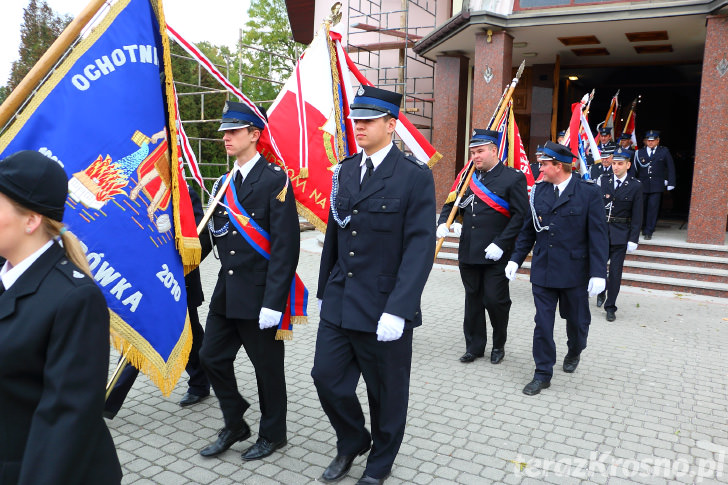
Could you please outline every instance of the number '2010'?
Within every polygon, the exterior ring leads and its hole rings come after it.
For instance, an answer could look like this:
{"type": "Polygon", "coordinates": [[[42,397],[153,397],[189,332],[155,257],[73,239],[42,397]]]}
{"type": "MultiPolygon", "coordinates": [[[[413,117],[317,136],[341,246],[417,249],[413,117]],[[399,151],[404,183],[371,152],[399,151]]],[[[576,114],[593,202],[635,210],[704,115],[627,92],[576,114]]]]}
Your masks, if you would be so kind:
{"type": "Polygon", "coordinates": [[[175,300],[175,301],[179,301],[181,296],[181,291],[180,286],[166,264],[162,264],[163,269],[156,274],[157,278],[161,281],[166,288],[169,288],[171,293],[175,300]]]}

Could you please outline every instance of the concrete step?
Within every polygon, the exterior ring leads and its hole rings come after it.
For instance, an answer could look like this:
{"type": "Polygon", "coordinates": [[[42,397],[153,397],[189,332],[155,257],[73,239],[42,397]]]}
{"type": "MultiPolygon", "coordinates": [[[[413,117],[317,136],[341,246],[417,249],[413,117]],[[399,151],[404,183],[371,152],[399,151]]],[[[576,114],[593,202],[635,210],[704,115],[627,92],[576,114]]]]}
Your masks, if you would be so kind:
{"type": "Polygon", "coordinates": [[[728,255],[722,256],[711,256],[699,254],[692,254],[638,249],[638,250],[626,255],[626,261],[633,261],[652,262],[666,264],[681,264],[695,268],[711,268],[728,270],[728,255]]]}
{"type": "Polygon", "coordinates": [[[638,261],[626,260],[624,264],[624,272],[628,271],[636,274],[688,279],[705,281],[728,284],[728,269],[724,269],[709,267],[702,267],[677,264],[665,264],[652,261],[638,261]]]}
{"type": "Polygon", "coordinates": [[[676,253],[728,258],[728,246],[720,245],[689,243],[682,241],[652,239],[648,241],[641,237],[639,241],[639,248],[642,250],[671,253],[676,253]]]}
{"type": "MultiPolygon", "coordinates": [[[[721,277],[721,281],[706,281],[691,279],[666,276],[660,276],[649,274],[640,274],[630,270],[625,266],[622,278],[622,285],[670,291],[681,293],[688,293],[719,297],[722,298],[728,298],[728,284],[725,277],[721,277]]],[[[530,261],[525,261],[519,270],[519,274],[529,275],[531,265],[530,261]]]]}

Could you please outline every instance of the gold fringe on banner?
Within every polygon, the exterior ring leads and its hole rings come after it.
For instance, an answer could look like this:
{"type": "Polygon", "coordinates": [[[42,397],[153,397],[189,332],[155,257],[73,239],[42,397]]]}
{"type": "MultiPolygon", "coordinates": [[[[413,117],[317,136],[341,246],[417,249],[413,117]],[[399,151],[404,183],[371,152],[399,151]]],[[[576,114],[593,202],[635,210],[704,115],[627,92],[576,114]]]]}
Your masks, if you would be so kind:
{"type": "Polygon", "coordinates": [[[436,151],[427,163],[427,165],[431,168],[442,159],[443,155],[436,151]]]}
{"type": "Polygon", "coordinates": [[[132,365],[148,376],[153,383],[160,389],[164,396],[169,396],[174,388],[186,366],[192,343],[192,335],[189,314],[186,317],[184,328],[181,336],[166,362],[147,340],[143,338],[116,313],[110,310],[111,322],[110,334],[113,347],[123,355],[128,352],[127,358],[132,365]]]}
{"type": "Polygon", "coordinates": [[[180,173],[179,157],[180,153],[178,144],[175,114],[175,99],[170,45],[164,15],[162,0],[157,0],[155,10],[159,25],[163,51],[164,78],[167,109],[167,125],[169,132],[168,145],[171,151],[170,165],[171,175],[171,195],[174,208],[175,243],[185,268],[199,266],[201,259],[201,247],[198,239],[195,245],[192,238],[185,238],[182,233],[179,206],[181,188],[179,183],[180,173]]]}
{"type": "Polygon", "coordinates": [[[323,221],[312,211],[307,207],[298,201],[296,201],[297,211],[300,216],[305,218],[309,222],[320,232],[325,233],[327,224],[323,221]]]}
{"type": "Polygon", "coordinates": [[[290,319],[291,323],[295,325],[302,324],[307,324],[308,322],[308,317],[304,315],[299,315],[301,316],[291,316],[290,319]]]}
{"type": "Polygon", "coordinates": [[[292,340],[293,338],[293,332],[290,330],[278,329],[276,333],[275,340],[292,340]]]}
{"type": "Polygon", "coordinates": [[[445,204],[447,204],[451,203],[455,201],[457,197],[457,191],[453,191],[449,193],[446,199],[445,204]]]}
{"type": "Polygon", "coordinates": [[[301,167],[299,173],[298,178],[301,179],[307,179],[309,176],[309,168],[307,167],[301,167]]]}

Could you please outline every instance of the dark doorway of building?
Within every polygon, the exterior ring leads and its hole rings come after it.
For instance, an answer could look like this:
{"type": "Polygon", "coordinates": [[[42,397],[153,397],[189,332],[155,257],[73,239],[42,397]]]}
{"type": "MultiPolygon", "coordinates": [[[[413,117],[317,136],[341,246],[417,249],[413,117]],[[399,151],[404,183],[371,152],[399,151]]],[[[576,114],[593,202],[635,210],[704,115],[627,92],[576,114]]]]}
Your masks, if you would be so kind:
{"type": "MultiPolygon", "coordinates": [[[[647,66],[636,65],[584,68],[562,67],[559,97],[558,130],[568,128],[571,103],[576,102],[586,93],[595,88],[595,95],[590,108],[589,121],[594,133],[598,124],[604,120],[613,96],[619,88],[619,119],[625,121],[633,100],[639,96],[641,100],[637,107],[636,126],[638,146],[642,147],[642,138],[647,130],[657,130],[661,131],[660,144],[669,148],[675,163],[677,181],[675,191],[664,193],[660,219],[687,222],[691,194],[700,90],[701,64],[685,64],[679,65],[647,66]],[[578,80],[570,81],[568,76],[577,76],[578,80]]],[[[617,136],[621,133],[621,126],[618,121],[617,136]]]]}

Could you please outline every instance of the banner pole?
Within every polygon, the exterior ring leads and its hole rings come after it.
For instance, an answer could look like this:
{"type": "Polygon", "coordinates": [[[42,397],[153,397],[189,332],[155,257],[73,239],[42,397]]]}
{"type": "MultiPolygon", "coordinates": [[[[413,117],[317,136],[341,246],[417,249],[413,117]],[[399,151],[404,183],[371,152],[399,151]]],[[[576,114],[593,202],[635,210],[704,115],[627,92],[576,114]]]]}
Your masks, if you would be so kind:
{"type": "Polygon", "coordinates": [[[118,363],[110,381],[107,383],[106,390],[105,400],[109,400],[108,399],[123,370],[129,362],[128,359],[128,355],[132,347],[129,347],[126,352],[123,356],[118,363]]]}
{"type": "MultiPolygon", "coordinates": [[[[505,110],[525,67],[525,59],[519,67],[518,71],[507,89],[502,96],[496,108],[496,114],[492,117],[488,127],[490,129],[495,125],[505,110]]],[[[476,165],[472,163],[463,183],[446,222],[446,227],[449,229],[455,218],[458,208],[459,203],[468,188],[476,165]]],[[[444,241],[445,237],[438,238],[435,254],[435,261],[444,241]]]]}
{"type": "Polygon", "coordinates": [[[0,127],[4,127],[12,116],[19,108],[25,100],[62,56],[79,35],[83,29],[108,0],[92,0],[81,13],[72,21],[37,62],[23,79],[0,106],[0,127]]]}

